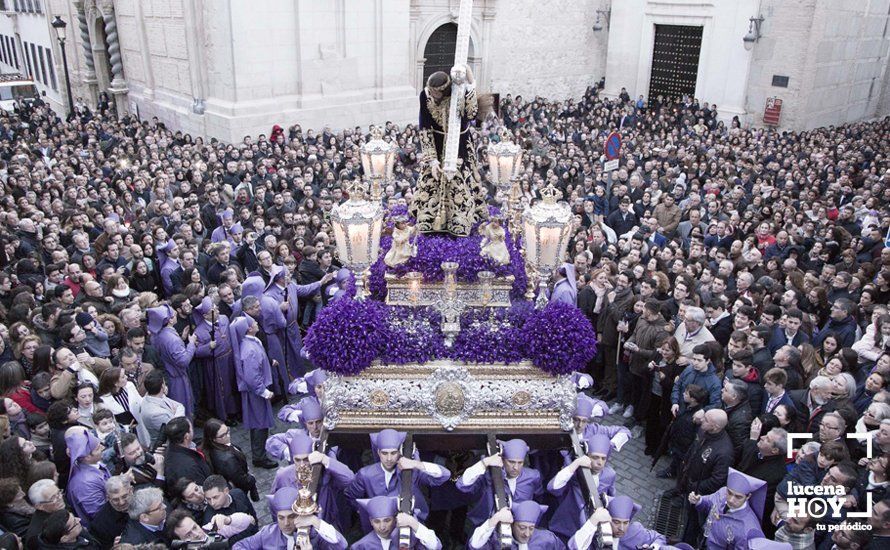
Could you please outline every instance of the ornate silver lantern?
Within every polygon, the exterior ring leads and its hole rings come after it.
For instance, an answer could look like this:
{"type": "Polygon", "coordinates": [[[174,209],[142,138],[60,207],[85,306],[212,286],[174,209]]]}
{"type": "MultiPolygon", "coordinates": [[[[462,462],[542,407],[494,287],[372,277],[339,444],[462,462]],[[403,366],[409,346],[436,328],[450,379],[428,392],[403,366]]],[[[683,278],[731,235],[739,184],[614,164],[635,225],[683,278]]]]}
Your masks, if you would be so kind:
{"type": "Polygon", "coordinates": [[[364,175],[371,181],[371,200],[376,201],[380,200],[383,194],[384,183],[392,180],[393,168],[398,148],[393,144],[383,139],[383,131],[379,126],[375,126],[371,132],[372,139],[361,146],[360,153],[364,175]]]}
{"type": "Polygon", "coordinates": [[[366,189],[362,183],[355,183],[349,186],[349,200],[334,207],[331,212],[330,218],[339,255],[345,266],[355,275],[356,285],[356,298],[360,300],[364,298],[364,277],[370,266],[377,261],[384,217],[384,211],[379,201],[369,201],[365,199],[366,189]]]}
{"type": "Polygon", "coordinates": [[[558,201],[562,193],[551,185],[541,191],[543,199],[525,210],[522,216],[522,231],[527,263],[537,272],[539,293],[536,304],[541,308],[546,302],[546,287],[550,274],[563,263],[570,235],[573,216],[569,205],[563,201],[558,201]]]}
{"type": "Polygon", "coordinates": [[[510,221],[511,232],[517,233],[520,212],[519,208],[521,193],[518,180],[518,176],[522,166],[522,148],[511,141],[509,132],[502,128],[499,133],[500,141],[490,143],[487,150],[491,182],[495,185],[501,196],[502,203],[508,203],[511,212],[510,221]]]}

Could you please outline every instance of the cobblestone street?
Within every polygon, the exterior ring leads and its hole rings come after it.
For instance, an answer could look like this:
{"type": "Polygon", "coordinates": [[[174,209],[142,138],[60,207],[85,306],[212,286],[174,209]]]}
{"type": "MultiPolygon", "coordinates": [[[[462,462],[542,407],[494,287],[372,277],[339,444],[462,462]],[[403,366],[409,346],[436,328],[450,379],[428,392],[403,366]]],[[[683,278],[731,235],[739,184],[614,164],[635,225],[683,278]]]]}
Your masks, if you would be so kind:
{"type": "MultiPolygon", "coordinates": [[[[673,480],[656,479],[655,472],[667,464],[667,459],[663,458],[656,469],[650,472],[651,458],[644,455],[644,443],[642,438],[633,438],[617,453],[613,453],[610,463],[617,473],[616,494],[624,494],[631,497],[644,507],[636,518],[650,528],[656,499],[665,489],[672,487],[673,480]]],[[[266,494],[271,485],[277,470],[269,470],[250,467],[257,478],[260,495],[266,494]]],[[[239,426],[233,430],[233,443],[239,446],[249,456],[250,452],[249,433],[239,426]]],[[[272,521],[265,498],[255,504],[261,523],[266,524],[272,521]]],[[[618,415],[612,415],[603,420],[602,424],[611,425],[621,424],[625,420],[618,415]]],[[[284,423],[278,421],[274,433],[282,432],[288,428],[284,423]]]]}

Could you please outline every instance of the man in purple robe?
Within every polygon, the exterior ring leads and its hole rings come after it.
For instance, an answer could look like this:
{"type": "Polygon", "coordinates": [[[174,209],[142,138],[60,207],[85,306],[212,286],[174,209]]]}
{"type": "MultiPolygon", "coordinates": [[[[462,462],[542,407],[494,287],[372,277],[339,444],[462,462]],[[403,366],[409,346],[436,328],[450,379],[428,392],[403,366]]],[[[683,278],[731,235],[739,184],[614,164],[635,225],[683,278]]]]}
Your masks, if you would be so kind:
{"type": "Polygon", "coordinates": [[[540,473],[535,469],[525,467],[525,460],[529,450],[528,445],[521,438],[507,441],[500,442],[501,452],[493,456],[486,457],[464,471],[463,475],[457,481],[456,486],[461,492],[473,494],[475,503],[468,514],[468,518],[474,528],[485,522],[496,512],[492,484],[492,475],[488,468],[495,467],[504,479],[504,487],[510,502],[539,499],[544,493],[540,473]]]}
{"type": "Polygon", "coordinates": [[[180,266],[179,257],[180,251],[174,240],[170,239],[163,244],[158,246],[156,250],[158,258],[159,271],[163,288],[166,296],[169,297],[174,294],[174,285],[172,281],[172,275],[180,266]]]}
{"type": "Polygon", "coordinates": [[[264,449],[270,427],[274,427],[274,416],[270,401],[274,394],[268,388],[273,383],[270,363],[262,344],[256,336],[259,330],[259,324],[247,315],[234,321],[230,326],[230,339],[235,360],[237,387],[241,394],[244,427],[250,431],[250,435],[253,465],[271,469],[277,467],[277,463],[269,459],[264,449]]]}
{"type": "Polygon", "coordinates": [[[324,383],[328,377],[327,373],[321,369],[315,369],[308,372],[301,378],[294,379],[289,386],[288,390],[291,395],[299,395],[303,394],[316,397],[320,402],[323,398],[324,383]]]}
{"type": "MultiPolygon", "coordinates": [[[[265,286],[265,282],[260,275],[250,275],[242,282],[240,298],[232,306],[232,314],[231,321],[238,317],[244,315],[243,304],[244,298],[251,296],[259,299],[263,294],[265,286]]],[[[260,320],[258,315],[255,319],[260,320]]]]}
{"type": "Polygon", "coordinates": [[[608,436],[615,450],[620,451],[623,446],[631,437],[631,432],[625,426],[608,426],[592,421],[596,418],[604,416],[608,410],[608,406],[603,401],[591,398],[580,392],[577,398],[576,410],[573,416],[573,423],[576,434],[581,438],[590,437],[597,434],[604,434],[608,436]]]}
{"type": "Polygon", "coordinates": [[[688,495],[688,500],[698,511],[708,513],[703,533],[709,550],[722,549],[748,550],[748,539],[764,537],[761,525],[767,490],[767,482],[744,474],[730,467],[726,486],[709,495],[698,495],[693,492],[688,495]]]}
{"type": "Polygon", "coordinates": [[[287,369],[291,378],[303,376],[305,372],[301,354],[302,344],[298,322],[300,318],[298,298],[312,295],[318,292],[322,286],[335,277],[333,273],[327,273],[318,281],[305,285],[298,285],[293,279],[287,268],[279,265],[272,265],[269,284],[266,286],[265,295],[272,298],[279,306],[285,318],[286,326],[280,335],[281,341],[285,349],[284,353],[287,358],[287,369]]]}
{"type": "Polygon", "coordinates": [[[211,297],[205,297],[200,304],[193,309],[193,317],[195,325],[196,348],[195,355],[199,362],[199,369],[203,376],[204,398],[207,406],[215,417],[225,422],[234,419],[240,412],[239,400],[237,397],[234,361],[229,334],[229,319],[219,313],[211,297]]]}
{"type": "MultiPolygon", "coordinates": [[[[605,402],[589,397],[585,394],[578,392],[577,397],[576,408],[573,417],[574,432],[582,439],[601,433],[605,434],[611,439],[613,447],[618,451],[630,438],[631,434],[629,430],[622,426],[605,426],[593,421],[606,415],[609,408],[605,402]]],[[[540,472],[542,479],[551,479],[564,465],[566,453],[556,450],[546,450],[542,451],[532,451],[529,457],[529,463],[540,472]]],[[[579,373],[574,373],[573,378],[578,389],[582,389],[592,386],[590,376],[579,373]]],[[[557,503],[556,499],[546,496],[543,502],[554,507],[557,503]]]]}
{"type": "Polygon", "coordinates": [[[556,271],[556,279],[550,299],[550,302],[557,302],[564,303],[575,306],[577,305],[577,297],[576,274],[574,264],[566,263],[556,271]]]}
{"type": "Polygon", "coordinates": [[[230,244],[234,245],[234,240],[232,237],[232,229],[235,224],[233,211],[231,209],[227,209],[220,213],[219,218],[222,224],[214,229],[211,235],[211,242],[215,243],[227,240],[230,244]]]}
{"type": "Polygon", "coordinates": [[[74,426],[65,432],[64,437],[70,461],[70,473],[67,488],[69,500],[75,512],[87,528],[93,517],[106,502],[105,481],[111,476],[101,461],[104,447],[95,435],[83,426],[74,426]]]}
{"type": "Polygon", "coordinates": [[[598,548],[595,539],[599,523],[610,522],[614,541],[612,548],[618,550],[635,550],[642,547],[659,547],[667,544],[665,537],[656,531],[646,529],[638,522],[631,521],[641,508],[629,497],[621,495],[610,500],[606,508],[601,508],[595,511],[576,534],[569,541],[568,546],[569,550],[587,550],[598,548]]]}
{"type": "Polygon", "coordinates": [[[549,524],[551,530],[567,540],[576,533],[588,518],[585,512],[586,501],[577,473],[578,468],[590,469],[599,494],[614,495],[615,471],[606,464],[611,451],[611,443],[609,437],[602,433],[583,438],[583,443],[586,447],[586,454],[573,460],[566,456],[566,464],[549,483],[547,488],[549,492],[559,499],[559,504],[549,524]]]}
{"type": "Polygon", "coordinates": [[[551,531],[537,527],[537,522],[544,514],[548,508],[533,501],[513,502],[511,508],[503,508],[486,521],[476,528],[466,546],[473,550],[502,550],[501,534],[498,530],[498,525],[503,523],[510,524],[513,543],[509,548],[519,550],[558,550],[566,548],[565,544],[551,531]]]}
{"type": "Polygon", "coordinates": [[[285,342],[285,331],[287,324],[285,313],[289,306],[285,301],[280,303],[267,293],[273,284],[273,278],[264,288],[266,292],[260,298],[261,315],[259,320],[265,336],[266,349],[271,362],[272,384],[272,392],[275,397],[286,398],[286,390],[291,377],[287,371],[284,348],[285,342]]]}
{"type": "MultiPolygon", "coordinates": [[[[421,486],[431,487],[440,485],[450,478],[450,471],[435,464],[414,459],[401,455],[401,447],[406,437],[406,433],[388,429],[370,435],[372,450],[380,462],[366,466],[357,473],[353,481],[343,494],[354,504],[360,498],[371,498],[377,496],[400,496],[401,480],[400,471],[408,469],[414,470],[412,478],[413,490],[418,520],[425,521],[429,512],[429,507],[421,491],[421,486]]],[[[359,508],[363,528],[366,532],[371,530],[370,524],[359,508]]]]}
{"type": "Polygon", "coordinates": [[[276,523],[265,526],[256,534],[235,544],[232,550],[302,550],[297,544],[298,529],[303,528],[309,529],[309,537],[313,550],[344,550],[348,547],[346,540],[334,527],[315,515],[309,516],[299,516],[293,510],[293,506],[299,496],[297,489],[290,487],[284,487],[275,492],[273,496],[268,496],[270,512],[275,516],[276,523]]]}
{"type": "Polygon", "coordinates": [[[171,399],[184,405],[186,417],[193,417],[195,408],[191,385],[188,375],[188,368],[194,356],[196,338],[194,334],[190,335],[187,346],[173,327],[177,320],[176,312],[167,304],[147,309],[147,327],[152,336],[152,343],[159,352],[160,357],[168,376],[168,394],[171,399]]]}
{"type": "MultiPolygon", "coordinates": [[[[311,437],[314,443],[320,437],[324,419],[324,412],[318,400],[313,397],[304,397],[300,402],[282,407],[278,414],[278,418],[283,422],[290,422],[300,424],[305,432],[311,437]]],[[[276,434],[270,437],[266,445],[267,452],[276,456],[282,456],[286,453],[288,439],[281,434],[276,434]]]]}
{"type": "Polygon", "coordinates": [[[397,550],[401,548],[399,544],[399,532],[401,527],[408,527],[411,531],[410,543],[408,547],[411,550],[440,550],[442,546],[441,542],[433,531],[422,524],[413,516],[398,511],[398,499],[394,497],[379,496],[369,499],[359,499],[357,503],[369,519],[373,530],[351,546],[352,550],[397,550]]]}
{"type": "Polygon", "coordinates": [[[273,493],[283,487],[301,488],[302,484],[298,480],[298,474],[301,468],[311,468],[316,464],[321,464],[324,468],[317,490],[317,501],[321,509],[320,517],[341,531],[349,528],[350,512],[337,505],[337,496],[354,480],[355,474],[347,467],[337,460],[335,450],[329,450],[326,454],[315,450],[314,441],[308,434],[292,431],[288,443],[288,453],[292,464],[277,471],[270,489],[273,493]]]}

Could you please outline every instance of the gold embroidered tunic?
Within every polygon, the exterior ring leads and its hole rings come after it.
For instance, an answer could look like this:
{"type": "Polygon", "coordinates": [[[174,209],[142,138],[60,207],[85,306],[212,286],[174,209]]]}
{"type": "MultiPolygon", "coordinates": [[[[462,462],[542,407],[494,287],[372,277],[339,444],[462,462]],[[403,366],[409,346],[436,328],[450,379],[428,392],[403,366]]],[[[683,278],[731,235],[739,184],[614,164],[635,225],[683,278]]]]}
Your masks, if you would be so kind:
{"type": "Polygon", "coordinates": [[[433,177],[430,162],[436,159],[442,166],[444,159],[444,146],[450,121],[448,120],[450,95],[437,102],[433,99],[426,88],[420,93],[420,111],[419,124],[421,144],[424,161],[411,206],[411,213],[415,217],[417,230],[423,233],[443,232],[466,237],[476,222],[487,219],[486,191],[480,180],[477,167],[475,140],[468,130],[471,122],[477,114],[478,105],[475,88],[469,86],[459,107],[461,131],[457,172],[450,181],[443,171],[438,179],[433,177]]]}

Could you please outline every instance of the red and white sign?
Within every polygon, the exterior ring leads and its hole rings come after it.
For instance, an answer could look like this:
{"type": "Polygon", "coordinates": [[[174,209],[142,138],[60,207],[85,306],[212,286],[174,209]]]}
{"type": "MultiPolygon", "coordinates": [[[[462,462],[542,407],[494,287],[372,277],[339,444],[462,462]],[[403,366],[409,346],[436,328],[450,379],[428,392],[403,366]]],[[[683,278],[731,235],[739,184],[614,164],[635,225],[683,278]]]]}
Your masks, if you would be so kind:
{"type": "Polygon", "coordinates": [[[775,97],[767,98],[763,118],[763,122],[767,125],[778,126],[780,120],[782,105],[782,100],[775,97]]]}

